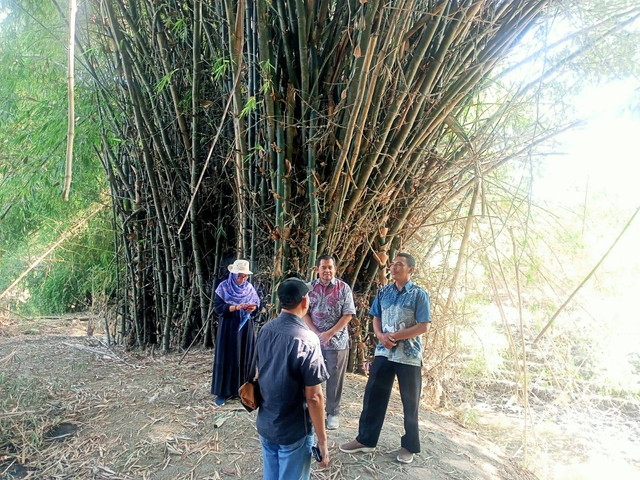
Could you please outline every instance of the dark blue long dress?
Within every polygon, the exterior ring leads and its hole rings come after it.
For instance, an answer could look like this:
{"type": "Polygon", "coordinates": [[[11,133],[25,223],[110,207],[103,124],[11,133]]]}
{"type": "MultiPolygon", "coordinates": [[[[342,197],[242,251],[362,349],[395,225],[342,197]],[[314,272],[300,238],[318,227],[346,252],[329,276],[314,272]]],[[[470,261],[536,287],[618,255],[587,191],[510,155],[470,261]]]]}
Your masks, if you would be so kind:
{"type": "Polygon", "coordinates": [[[254,321],[252,315],[239,331],[238,329],[242,319],[240,311],[229,312],[229,306],[217,293],[214,302],[214,308],[219,317],[219,321],[216,339],[213,368],[211,394],[223,397],[238,396],[238,388],[248,380],[253,378],[254,370],[253,364],[255,347],[254,321]]]}

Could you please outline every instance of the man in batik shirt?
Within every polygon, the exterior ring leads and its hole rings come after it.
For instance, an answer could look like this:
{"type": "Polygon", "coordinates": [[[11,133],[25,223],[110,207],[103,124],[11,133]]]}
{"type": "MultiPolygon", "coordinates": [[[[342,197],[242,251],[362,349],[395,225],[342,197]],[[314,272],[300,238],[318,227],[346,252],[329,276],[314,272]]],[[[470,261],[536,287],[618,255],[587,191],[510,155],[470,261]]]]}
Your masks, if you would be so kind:
{"type": "Polygon", "coordinates": [[[393,282],[380,288],[370,309],[374,332],[379,342],[376,349],[374,361],[370,371],[363,401],[363,408],[359,423],[359,432],[356,439],[340,446],[340,450],[347,453],[373,452],[378,442],[395,378],[397,378],[403,409],[405,434],[401,439],[401,447],[396,458],[400,463],[412,463],[415,454],[420,452],[420,444],[418,415],[421,386],[422,350],[423,352],[422,335],[429,330],[431,320],[429,295],[425,290],[412,282],[411,277],[415,270],[416,263],[414,257],[407,253],[398,253],[391,264],[390,269],[393,282]]]}
{"type": "Polygon", "coordinates": [[[308,312],[304,319],[307,324],[319,337],[326,366],[330,376],[326,383],[326,412],[327,416],[326,425],[328,430],[336,430],[339,426],[339,410],[344,378],[348,361],[349,351],[349,337],[347,325],[356,312],[351,289],[346,283],[336,277],[336,265],[335,258],[331,255],[321,255],[316,262],[316,270],[319,277],[311,283],[313,289],[309,292],[310,304],[308,312]]]}

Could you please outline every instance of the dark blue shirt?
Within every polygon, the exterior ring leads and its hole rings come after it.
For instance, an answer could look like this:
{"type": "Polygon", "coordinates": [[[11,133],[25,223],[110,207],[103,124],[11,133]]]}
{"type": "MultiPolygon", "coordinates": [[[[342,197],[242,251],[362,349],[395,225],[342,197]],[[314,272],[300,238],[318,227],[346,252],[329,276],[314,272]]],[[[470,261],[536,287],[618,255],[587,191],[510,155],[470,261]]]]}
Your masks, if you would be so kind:
{"type": "MultiPolygon", "coordinates": [[[[431,322],[430,307],[430,301],[428,293],[422,288],[410,281],[399,291],[394,283],[384,286],[380,288],[370,309],[370,315],[380,317],[381,321],[382,333],[388,333],[393,332],[414,326],[418,323],[431,322]]],[[[403,364],[418,366],[422,366],[422,334],[416,337],[398,341],[396,346],[391,349],[386,348],[379,342],[375,352],[375,356],[385,356],[391,361],[403,364]]]]}
{"type": "Polygon", "coordinates": [[[259,333],[257,340],[257,361],[260,387],[263,399],[258,411],[257,426],[259,434],[271,441],[284,446],[294,443],[313,431],[310,417],[305,399],[305,387],[317,385],[326,380],[329,376],[325,366],[318,337],[311,331],[299,316],[282,311],[278,317],[264,326],[259,333]]]}

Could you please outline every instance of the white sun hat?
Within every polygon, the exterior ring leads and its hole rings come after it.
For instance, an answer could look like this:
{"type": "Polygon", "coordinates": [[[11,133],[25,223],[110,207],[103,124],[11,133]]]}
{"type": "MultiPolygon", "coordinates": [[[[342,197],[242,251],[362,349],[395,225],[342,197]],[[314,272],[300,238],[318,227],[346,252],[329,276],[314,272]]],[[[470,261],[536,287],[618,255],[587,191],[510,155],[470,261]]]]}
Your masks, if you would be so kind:
{"type": "Polygon", "coordinates": [[[228,266],[228,270],[232,273],[237,274],[245,274],[250,275],[254,272],[249,271],[249,263],[247,260],[237,259],[233,264],[228,266]]]}

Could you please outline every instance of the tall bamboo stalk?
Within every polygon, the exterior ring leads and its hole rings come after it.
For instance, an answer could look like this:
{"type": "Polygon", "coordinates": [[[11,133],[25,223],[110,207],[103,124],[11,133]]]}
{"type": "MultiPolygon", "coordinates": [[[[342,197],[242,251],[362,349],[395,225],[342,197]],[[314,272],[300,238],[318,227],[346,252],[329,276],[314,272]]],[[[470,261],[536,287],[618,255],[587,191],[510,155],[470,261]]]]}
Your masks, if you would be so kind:
{"type": "Polygon", "coordinates": [[[69,0],[69,22],[68,45],[68,118],[66,158],[64,183],[62,195],[63,201],[68,201],[69,197],[72,178],[73,154],[73,145],[75,134],[75,43],[75,33],[77,6],[76,0],[69,0]]]}
{"type": "MultiPolygon", "coordinates": [[[[113,84],[102,82],[106,121],[119,143],[104,137],[105,149],[111,149],[109,167],[113,191],[129,200],[116,199],[124,250],[134,264],[128,270],[130,316],[127,327],[136,331],[141,344],[158,332],[165,351],[196,332],[209,320],[213,287],[227,260],[248,255],[257,274],[253,278],[267,304],[276,304],[273,286],[289,273],[310,276],[318,254],[337,253],[346,278],[360,295],[367,296],[381,280],[374,254],[381,223],[389,229],[385,239],[391,252],[463,194],[496,164],[523,153],[514,149],[493,160],[469,148],[460,122],[487,74],[543,12],[548,0],[517,0],[513,2],[400,0],[380,1],[225,0],[212,3],[196,1],[189,10],[174,0],[158,4],[145,0],[103,0],[96,24],[107,60],[96,68],[103,80],[115,78],[113,84]],[[188,240],[182,233],[182,221],[190,225],[188,240]],[[210,146],[204,163],[201,145],[210,146]]],[[[364,320],[357,344],[365,346],[369,327],[364,320]]],[[[366,360],[366,350],[357,350],[358,363],[366,360]]],[[[211,342],[211,329],[207,328],[204,342],[211,342]]]]}

